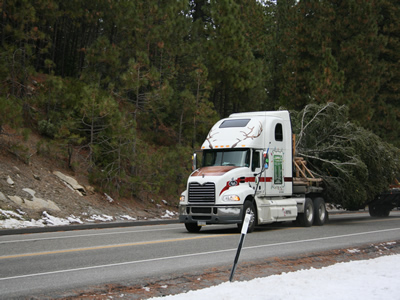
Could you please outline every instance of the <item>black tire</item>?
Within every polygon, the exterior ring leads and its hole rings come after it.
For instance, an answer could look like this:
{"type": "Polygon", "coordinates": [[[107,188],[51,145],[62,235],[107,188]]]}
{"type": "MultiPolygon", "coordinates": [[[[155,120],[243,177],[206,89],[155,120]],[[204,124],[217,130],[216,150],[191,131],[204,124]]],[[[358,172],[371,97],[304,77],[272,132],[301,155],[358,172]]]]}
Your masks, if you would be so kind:
{"type": "Polygon", "coordinates": [[[248,212],[251,216],[251,217],[248,228],[247,233],[250,233],[254,231],[257,221],[256,215],[256,211],[254,205],[252,201],[246,201],[244,205],[243,210],[242,223],[238,223],[238,227],[239,231],[241,231],[243,224],[245,216],[248,212]]]}
{"type": "Polygon", "coordinates": [[[371,217],[388,217],[390,213],[391,209],[390,207],[379,205],[370,204],[369,207],[369,213],[371,217]]]}
{"type": "Polygon", "coordinates": [[[371,217],[378,217],[378,210],[376,205],[369,205],[369,213],[371,217]]]}
{"type": "Polygon", "coordinates": [[[313,199],[314,211],[314,225],[320,226],[324,225],[327,219],[327,213],[324,199],[320,197],[318,197],[313,199]]]}
{"type": "Polygon", "coordinates": [[[304,212],[299,214],[296,220],[297,220],[298,224],[303,227],[311,227],[314,221],[314,208],[312,200],[310,198],[306,198],[304,206],[304,212]]]}
{"type": "Polygon", "coordinates": [[[392,208],[384,207],[382,209],[382,215],[380,216],[384,217],[388,217],[390,215],[391,209],[392,208]]]}
{"type": "Polygon", "coordinates": [[[200,231],[201,230],[201,226],[199,226],[195,223],[185,223],[185,226],[188,232],[192,233],[196,233],[200,231]]]}

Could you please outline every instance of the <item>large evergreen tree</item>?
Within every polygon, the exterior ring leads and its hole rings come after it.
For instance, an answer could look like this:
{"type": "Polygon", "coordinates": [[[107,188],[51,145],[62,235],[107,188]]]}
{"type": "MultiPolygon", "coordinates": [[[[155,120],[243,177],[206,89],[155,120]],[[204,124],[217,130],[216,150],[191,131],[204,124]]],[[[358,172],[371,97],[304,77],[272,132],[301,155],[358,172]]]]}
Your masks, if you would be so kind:
{"type": "Polygon", "coordinates": [[[400,145],[400,133],[398,129],[400,126],[400,72],[399,64],[400,60],[400,3],[395,1],[384,0],[380,6],[381,18],[379,24],[379,31],[385,38],[387,43],[385,47],[381,49],[379,57],[384,67],[384,71],[380,79],[380,88],[374,99],[374,112],[372,120],[366,125],[377,134],[399,147],[400,145]]]}
{"type": "Polygon", "coordinates": [[[344,86],[344,93],[342,101],[336,101],[340,104],[347,104],[350,108],[350,115],[352,119],[358,121],[360,125],[365,126],[368,124],[373,116],[374,106],[374,99],[380,87],[380,79],[382,75],[383,67],[379,59],[379,54],[384,45],[384,40],[378,31],[378,23],[380,19],[380,11],[381,0],[373,1],[344,1],[339,4],[332,3],[336,12],[334,28],[332,35],[332,52],[337,58],[339,69],[344,72],[345,77],[344,86]]]}
{"type": "Polygon", "coordinates": [[[284,80],[280,83],[281,95],[281,103],[286,106],[300,109],[310,102],[323,103],[327,101],[334,101],[340,104],[347,104],[350,108],[350,117],[361,124],[366,126],[373,116],[374,98],[379,90],[383,67],[379,58],[379,54],[385,43],[378,30],[380,0],[370,1],[351,1],[300,1],[289,7],[288,20],[290,26],[286,26],[282,44],[282,50],[286,56],[281,70],[284,80]]]}
{"type": "Polygon", "coordinates": [[[241,2],[230,0],[222,1],[210,1],[211,24],[207,24],[207,55],[206,60],[208,64],[209,74],[213,89],[211,94],[211,98],[217,111],[221,116],[225,116],[234,111],[253,110],[260,109],[263,99],[250,99],[248,93],[255,88],[261,88],[263,64],[262,60],[256,58],[253,52],[254,48],[251,42],[255,42],[253,34],[256,31],[251,27],[254,25],[249,19],[245,19],[246,14],[250,14],[259,3],[255,1],[248,1],[244,4],[241,2]]]}
{"type": "Polygon", "coordinates": [[[293,132],[297,134],[296,141],[296,147],[297,155],[303,156],[307,161],[310,169],[325,180],[325,200],[330,203],[335,204],[346,209],[361,209],[379,193],[386,190],[400,172],[400,150],[383,141],[375,134],[349,121],[348,108],[344,106],[339,106],[333,103],[322,105],[308,105],[301,111],[292,113],[293,132]]]}

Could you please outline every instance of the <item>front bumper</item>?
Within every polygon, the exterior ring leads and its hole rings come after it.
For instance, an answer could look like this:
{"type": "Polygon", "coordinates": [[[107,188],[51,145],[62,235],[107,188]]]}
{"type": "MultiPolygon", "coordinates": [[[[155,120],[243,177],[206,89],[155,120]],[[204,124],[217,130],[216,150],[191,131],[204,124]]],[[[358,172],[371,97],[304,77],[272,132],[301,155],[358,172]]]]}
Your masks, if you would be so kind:
{"type": "Polygon", "coordinates": [[[243,205],[223,206],[211,206],[189,205],[180,205],[179,210],[179,221],[182,223],[197,223],[201,222],[209,225],[212,224],[233,224],[242,222],[243,209],[243,205]]]}

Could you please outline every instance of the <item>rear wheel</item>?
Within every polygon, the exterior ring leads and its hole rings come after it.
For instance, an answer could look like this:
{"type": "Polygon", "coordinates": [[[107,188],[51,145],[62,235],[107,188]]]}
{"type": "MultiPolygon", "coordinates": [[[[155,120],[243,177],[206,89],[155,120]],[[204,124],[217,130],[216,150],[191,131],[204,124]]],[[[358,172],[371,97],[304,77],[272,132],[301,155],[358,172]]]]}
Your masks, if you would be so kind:
{"type": "Polygon", "coordinates": [[[299,214],[296,220],[300,226],[307,227],[308,227],[312,226],[314,219],[314,208],[312,200],[310,198],[306,198],[304,206],[304,212],[299,214]]]}
{"type": "Polygon", "coordinates": [[[188,232],[192,233],[196,233],[200,231],[201,230],[201,226],[199,226],[195,223],[185,223],[185,226],[188,232]]]}
{"type": "Polygon", "coordinates": [[[391,209],[391,208],[386,206],[380,205],[376,205],[370,204],[369,207],[369,212],[370,216],[375,217],[388,217],[390,213],[391,209]]]}
{"type": "Polygon", "coordinates": [[[369,213],[371,217],[377,217],[378,215],[378,211],[377,206],[373,205],[369,205],[369,213]]]}
{"type": "Polygon", "coordinates": [[[391,209],[389,208],[383,208],[382,213],[381,211],[381,216],[384,217],[388,217],[390,214],[391,209]]]}
{"type": "Polygon", "coordinates": [[[320,226],[324,225],[327,219],[327,213],[324,199],[320,197],[316,197],[318,198],[313,199],[314,211],[314,225],[316,225],[320,226]]]}
{"type": "Polygon", "coordinates": [[[246,215],[246,214],[250,214],[251,216],[248,228],[247,233],[250,233],[254,231],[256,224],[256,215],[255,208],[253,202],[249,201],[246,201],[244,205],[242,223],[239,223],[238,225],[238,229],[241,231],[243,224],[244,219],[246,215]]]}

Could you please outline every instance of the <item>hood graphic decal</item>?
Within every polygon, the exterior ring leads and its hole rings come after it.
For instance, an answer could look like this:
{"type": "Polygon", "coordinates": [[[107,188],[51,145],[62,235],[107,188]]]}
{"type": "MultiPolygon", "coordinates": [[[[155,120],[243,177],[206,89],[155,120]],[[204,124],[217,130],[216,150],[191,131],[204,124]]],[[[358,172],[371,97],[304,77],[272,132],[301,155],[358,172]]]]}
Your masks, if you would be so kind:
{"type": "Polygon", "coordinates": [[[237,168],[239,167],[233,166],[213,166],[211,167],[203,167],[195,171],[191,176],[191,177],[200,176],[204,177],[205,176],[221,176],[233,169],[237,168]]]}

